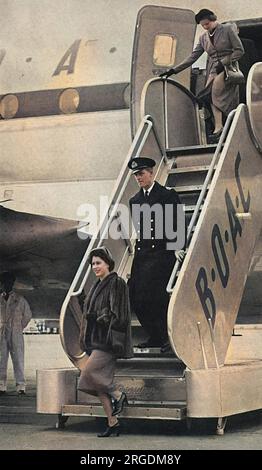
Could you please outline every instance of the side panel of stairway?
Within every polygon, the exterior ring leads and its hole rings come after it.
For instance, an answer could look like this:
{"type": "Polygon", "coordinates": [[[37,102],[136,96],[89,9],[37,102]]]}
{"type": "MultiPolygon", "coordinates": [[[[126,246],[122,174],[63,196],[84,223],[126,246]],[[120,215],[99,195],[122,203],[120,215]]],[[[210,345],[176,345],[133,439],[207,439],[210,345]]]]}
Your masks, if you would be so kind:
{"type": "MultiPolygon", "coordinates": [[[[262,324],[262,311],[261,307],[262,303],[262,291],[261,287],[262,279],[262,231],[256,244],[250,269],[237,320],[237,323],[245,323],[262,324]]],[[[251,125],[256,141],[256,145],[262,152],[262,62],[253,65],[249,73],[246,89],[247,101],[249,112],[251,125]]],[[[262,343],[260,346],[260,356],[262,351],[262,343]]]]}
{"type": "Polygon", "coordinates": [[[170,340],[178,355],[190,369],[215,367],[223,364],[238,311],[254,247],[261,229],[261,206],[262,186],[261,182],[262,164],[261,154],[257,150],[251,137],[247,108],[243,105],[239,105],[220,158],[214,177],[184,263],[170,301],[168,315],[168,326],[170,340]]]}

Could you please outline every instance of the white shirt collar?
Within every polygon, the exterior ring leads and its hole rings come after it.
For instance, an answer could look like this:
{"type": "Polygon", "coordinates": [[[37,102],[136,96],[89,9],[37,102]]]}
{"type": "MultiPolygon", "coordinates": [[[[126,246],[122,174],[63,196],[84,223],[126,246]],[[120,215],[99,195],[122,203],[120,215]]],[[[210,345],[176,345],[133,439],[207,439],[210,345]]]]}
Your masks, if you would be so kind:
{"type": "Polygon", "coordinates": [[[6,300],[6,298],[3,291],[1,294],[1,297],[6,301],[11,297],[9,296],[11,296],[15,293],[14,292],[12,289],[8,294],[8,299],[6,300]]]}
{"type": "Polygon", "coordinates": [[[149,195],[154,186],[155,182],[153,182],[151,186],[147,189],[145,189],[143,188],[144,194],[144,196],[147,190],[148,194],[149,195]]]}

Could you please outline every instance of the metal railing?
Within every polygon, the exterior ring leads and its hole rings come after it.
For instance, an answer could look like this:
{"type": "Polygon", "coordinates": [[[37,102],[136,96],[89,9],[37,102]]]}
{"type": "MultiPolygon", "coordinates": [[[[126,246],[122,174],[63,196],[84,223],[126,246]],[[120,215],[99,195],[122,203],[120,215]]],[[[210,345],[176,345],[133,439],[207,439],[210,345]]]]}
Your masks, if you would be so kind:
{"type": "MultiPolygon", "coordinates": [[[[218,157],[222,149],[222,147],[230,127],[233,119],[235,115],[236,110],[232,110],[228,116],[220,138],[214,154],[208,171],[201,191],[198,200],[188,227],[187,232],[186,246],[188,247],[194,227],[199,217],[200,209],[206,195],[210,181],[212,180],[213,174],[218,157]]],[[[182,262],[176,261],[168,283],[166,289],[169,294],[173,293],[174,286],[174,282],[181,264],[182,262]]]]}
{"type": "Polygon", "coordinates": [[[169,139],[168,116],[168,101],[167,97],[168,83],[172,84],[174,86],[178,87],[184,91],[186,92],[187,96],[191,98],[192,103],[194,104],[196,119],[198,133],[199,141],[200,142],[204,143],[202,138],[201,125],[200,121],[199,108],[198,103],[194,95],[188,90],[174,80],[169,78],[165,79],[163,78],[159,78],[164,81],[163,82],[163,87],[164,87],[163,91],[164,95],[164,115],[165,137],[165,148],[169,150],[169,139]]]}
{"type": "MultiPolygon", "coordinates": [[[[153,85],[158,82],[163,84],[162,95],[162,110],[163,122],[161,123],[163,132],[163,145],[167,150],[170,146],[170,131],[168,121],[168,113],[171,105],[169,104],[168,95],[168,86],[171,91],[172,87],[179,90],[191,101],[194,108],[194,115],[196,123],[196,127],[198,143],[196,144],[206,144],[206,140],[203,137],[203,132],[201,128],[201,124],[200,119],[198,102],[195,96],[186,88],[178,82],[168,77],[167,79],[160,77],[155,77],[150,79],[145,83],[141,96],[141,100],[140,107],[141,115],[143,115],[145,111],[146,99],[148,91],[151,85],[153,85]]],[[[156,105],[152,105],[152,109],[146,109],[146,113],[147,112],[154,117],[156,109],[156,105]]]]}
{"type": "MultiPolygon", "coordinates": [[[[84,255],[66,296],[61,309],[60,322],[61,342],[66,353],[67,351],[64,334],[64,327],[65,318],[68,306],[71,299],[81,294],[88,280],[91,271],[91,267],[88,262],[89,254],[93,248],[97,248],[102,245],[109,231],[110,224],[119,216],[119,206],[124,194],[127,190],[128,184],[132,176],[130,171],[127,166],[129,160],[135,156],[139,157],[148,138],[152,130],[159,153],[159,169],[166,160],[165,150],[162,147],[154,126],[152,116],[146,115],[142,120],[124,163],[120,174],[116,183],[116,189],[111,198],[108,210],[105,216],[101,222],[96,234],[92,238],[90,243],[84,255]]],[[[127,250],[130,254],[133,248],[128,235],[124,233],[126,250],[119,254],[121,258],[120,265],[124,256],[127,250]]]]}

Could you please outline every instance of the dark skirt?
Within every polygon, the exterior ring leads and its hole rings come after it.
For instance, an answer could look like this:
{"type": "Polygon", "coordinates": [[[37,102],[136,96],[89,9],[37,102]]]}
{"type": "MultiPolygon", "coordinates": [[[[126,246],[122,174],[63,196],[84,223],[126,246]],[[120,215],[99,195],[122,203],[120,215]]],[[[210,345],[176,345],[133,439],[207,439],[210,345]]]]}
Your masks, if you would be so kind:
{"type": "Polygon", "coordinates": [[[116,364],[116,358],[110,353],[100,350],[93,350],[89,357],[84,369],[81,372],[78,389],[86,393],[96,396],[100,394],[106,394],[110,395],[114,392],[115,388],[113,381],[114,381],[114,376],[116,364]]]}

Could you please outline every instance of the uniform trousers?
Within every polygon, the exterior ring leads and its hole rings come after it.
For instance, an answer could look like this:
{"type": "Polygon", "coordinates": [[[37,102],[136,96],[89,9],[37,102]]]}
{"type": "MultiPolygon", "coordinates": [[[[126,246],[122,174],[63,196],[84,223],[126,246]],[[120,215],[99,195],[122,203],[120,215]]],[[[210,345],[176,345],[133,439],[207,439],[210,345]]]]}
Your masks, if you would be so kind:
{"type": "Polygon", "coordinates": [[[175,259],[174,251],[162,250],[142,250],[135,254],[131,272],[131,277],[129,284],[131,307],[135,312],[139,321],[157,347],[168,341],[167,326],[167,312],[169,301],[169,296],[166,289],[171,273],[175,263],[175,259]]]}

